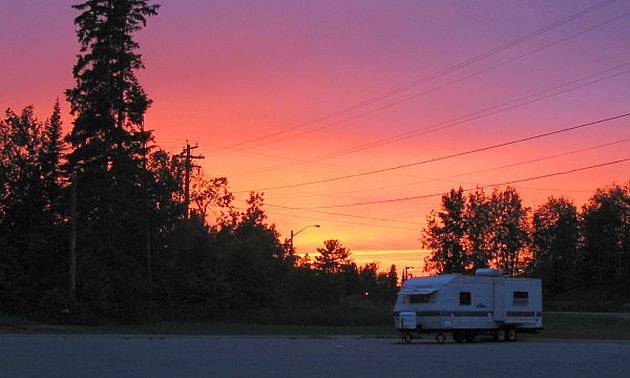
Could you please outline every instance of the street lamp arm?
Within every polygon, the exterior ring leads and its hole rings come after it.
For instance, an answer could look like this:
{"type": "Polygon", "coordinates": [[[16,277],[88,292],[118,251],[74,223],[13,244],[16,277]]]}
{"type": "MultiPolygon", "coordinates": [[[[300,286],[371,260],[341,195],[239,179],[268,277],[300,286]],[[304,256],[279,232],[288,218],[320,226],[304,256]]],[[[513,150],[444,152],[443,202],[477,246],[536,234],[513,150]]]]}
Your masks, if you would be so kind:
{"type": "Polygon", "coordinates": [[[294,233],[292,229],[291,231],[290,240],[290,246],[292,252],[294,249],[293,242],[294,236],[307,229],[313,227],[318,228],[321,226],[318,224],[314,224],[305,227],[294,233]]]}
{"type": "Polygon", "coordinates": [[[310,225],[303,228],[296,232],[293,232],[292,230],[292,236],[295,236],[301,232],[309,228],[314,227],[318,228],[321,227],[319,224],[313,224],[315,225],[310,225]]]}

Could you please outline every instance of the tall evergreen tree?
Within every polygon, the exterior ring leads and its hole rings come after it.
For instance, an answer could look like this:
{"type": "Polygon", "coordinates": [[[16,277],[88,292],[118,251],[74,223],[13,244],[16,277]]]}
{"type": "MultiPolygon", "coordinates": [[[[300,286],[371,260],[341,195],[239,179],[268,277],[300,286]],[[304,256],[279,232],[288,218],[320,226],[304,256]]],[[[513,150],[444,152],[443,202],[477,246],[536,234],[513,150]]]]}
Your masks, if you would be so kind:
{"type": "Polygon", "coordinates": [[[90,0],[72,7],[83,12],[74,20],[78,28],[77,35],[81,45],[80,54],[73,70],[76,81],[76,87],[66,91],[67,98],[71,105],[71,113],[78,115],[68,139],[75,149],[69,156],[72,167],[79,164],[88,165],[94,164],[102,170],[107,170],[126,163],[144,152],[143,147],[151,134],[143,129],[144,115],[151,103],[135,76],[135,71],[144,67],[141,57],[136,51],[140,46],[134,41],[131,34],[146,26],[147,18],[157,14],[160,5],[148,5],[148,0],[90,0]]]}
{"type": "Polygon", "coordinates": [[[63,174],[61,168],[61,163],[64,150],[64,144],[61,134],[62,123],[61,118],[61,111],[58,99],[53,108],[53,112],[51,116],[44,125],[42,147],[40,152],[41,168],[42,170],[41,174],[45,189],[45,195],[46,209],[50,216],[51,221],[54,223],[61,220],[59,212],[60,208],[61,193],[63,174]]]}
{"type": "Polygon", "coordinates": [[[141,56],[137,51],[139,45],[131,36],[146,26],[148,17],[156,15],[160,5],[149,5],[147,0],[89,0],[72,7],[82,12],[75,20],[81,52],[73,69],[76,86],[66,91],[66,96],[71,105],[71,113],[77,116],[67,139],[73,150],[68,156],[68,168],[76,174],[75,178],[78,183],[78,211],[81,218],[79,223],[78,252],[83,252],[78,265],[78,280],[82,280],[83,298],[91,300],[113,314],[119,315],[138,299],[135,294],[142,292],[141,277],[149,276],[142,271],[147,269],[148,229],[151,207],[147,185],[149,178],[146,168],[147,146],[152,134],[144,129],[144,115],[151,103],[135,76],[137,70],[144,68],[141,56]]]}
{"type": "Polygon", "coordinates": [[[327,273],[338,273],[342,271],[342,267],[350,263],[350,250],[346,249],[338,240],[326,240],[324,243],[324,248],[316,248],[320,256],[315,256],[315,262],[314,264],[317,269],[327,273]]]}
{"type": "Polygon", "coordinates": [[[140,55],[136,51],[140,46],[133,40],[132,35],[146,25],[147,17],[157,15],[158,5],[148,5],[146,0],[91,0],[72,7],[83,12],[75,20],[81,53],[73,69],[76,86],[66,91],[67,98],[71,105],[71,113],[77,116],[68,139],[74,148],[68,158],[71,168],[87,173],[93,173],[110,180],[110,184],[115,185],[125,181],[137,179],[139,169],[144,161],[146,145],[151,135],[144,127],[144,115],[151,103],[135,76],[135,71],[144,68],[140,55]]]}

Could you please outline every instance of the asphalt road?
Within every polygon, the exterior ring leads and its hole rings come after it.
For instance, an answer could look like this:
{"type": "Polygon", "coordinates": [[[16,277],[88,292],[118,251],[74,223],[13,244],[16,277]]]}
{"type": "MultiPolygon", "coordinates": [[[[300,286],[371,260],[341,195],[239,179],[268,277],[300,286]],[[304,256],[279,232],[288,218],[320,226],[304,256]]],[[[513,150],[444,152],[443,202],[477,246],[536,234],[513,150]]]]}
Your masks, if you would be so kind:
{"type": "Polygon", "coordinates": [[[310,377],[391,377],[396,376],[467,377],[623,377],[630,373],[630,342],[582,341],[548,341],[524,340],[513,343],[483,342],[456,344],[449,340],[439,345],[433,339],[415,340],[409,345],[393,339],[361,338],[355,336],[318,338],[292,337],[201,336],[197,337],[175,336],[39,336],[0,335],[0,377],[310,377]]]}

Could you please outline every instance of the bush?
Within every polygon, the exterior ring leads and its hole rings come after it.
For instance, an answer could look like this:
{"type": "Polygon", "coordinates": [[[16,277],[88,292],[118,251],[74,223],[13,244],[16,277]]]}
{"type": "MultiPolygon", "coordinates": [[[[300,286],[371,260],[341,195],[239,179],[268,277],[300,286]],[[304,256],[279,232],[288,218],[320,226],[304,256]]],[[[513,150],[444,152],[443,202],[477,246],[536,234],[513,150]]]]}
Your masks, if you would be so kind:
{"type": "Polygon", "coordinates": [[[630,310],[627,306],[630,301],[630,295],[623,292],[617,292],[610,289],[605,290],[593,288],[578,291],[572,291],[556,295],[547,300],[544,307],[548,311],[590,312],[626,312],[630,310]]]}

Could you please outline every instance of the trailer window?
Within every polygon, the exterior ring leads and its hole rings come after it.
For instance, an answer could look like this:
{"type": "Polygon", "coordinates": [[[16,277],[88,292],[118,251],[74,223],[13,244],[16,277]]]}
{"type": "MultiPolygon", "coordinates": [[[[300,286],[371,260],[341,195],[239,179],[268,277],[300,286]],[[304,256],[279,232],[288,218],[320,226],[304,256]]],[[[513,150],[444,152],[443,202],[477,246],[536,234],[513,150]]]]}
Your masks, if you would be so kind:
{"type": "Polygon", "coordinates": [[[412,294],[414,295],[410,295],[409,302],[410,303],[412,304],[416,304],[429,303],[431,299],[431,294],[412,294]]]}
{"type": "Polygon", "coordinates": [[[525,291],[515,291],[513,294],[513,305],[518,306],[527,306],[529,303],[529,293],[525,291]]]}
{"type": "Polygon", "coordinates": [[[471,305],[472,301],[471,294],[471,292],[460,292],[460,305],[471,305]]]}

